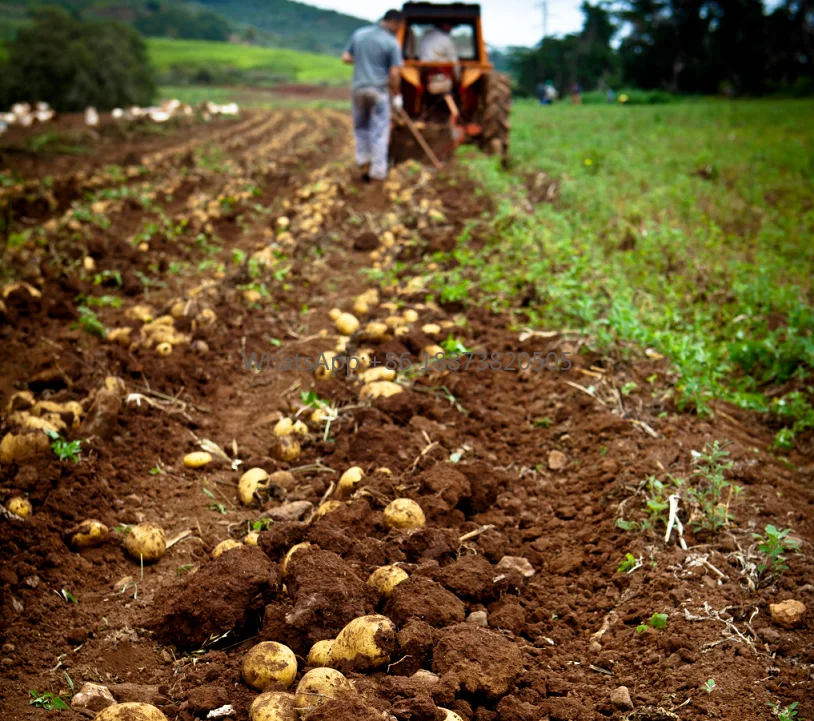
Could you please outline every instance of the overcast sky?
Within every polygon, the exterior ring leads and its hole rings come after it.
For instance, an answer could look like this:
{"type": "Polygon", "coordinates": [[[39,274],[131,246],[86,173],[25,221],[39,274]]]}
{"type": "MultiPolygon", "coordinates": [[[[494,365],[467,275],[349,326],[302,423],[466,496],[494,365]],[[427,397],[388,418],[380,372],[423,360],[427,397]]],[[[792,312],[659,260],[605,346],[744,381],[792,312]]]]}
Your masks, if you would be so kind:
{"type": "MultiPolygon", "coordinates": [[[[543,33],[543,12],[541,0],[480,0],[486,43],[500,47],[515,45],[531,46],[538,43],[543,33]]],[[[304,0],[307,4],[339,11],[355,16],[372,20],[378,19],[390,7],[401,8],[402,0],[393,0],[392,4],[384,0],[304,0]]],[[[581,0],[548,0],[548,35],[560,35],[580,30],[582,23],[582,15],[579,10],[581,0]]]]}

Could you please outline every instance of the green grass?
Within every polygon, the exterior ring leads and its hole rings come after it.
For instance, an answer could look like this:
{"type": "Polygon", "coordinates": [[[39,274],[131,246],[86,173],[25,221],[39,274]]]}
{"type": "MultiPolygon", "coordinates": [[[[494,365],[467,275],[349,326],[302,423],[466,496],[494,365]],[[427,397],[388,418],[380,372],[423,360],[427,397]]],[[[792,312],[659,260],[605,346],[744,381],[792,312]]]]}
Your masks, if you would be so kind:
{"type": "Polygon", "coordinates": [[[814,101],[718,101],[627,107],[514,104],[512,138],[512,173],[501,172],[493,160],[469,153],[468,167],[500,206],[489,219],[491,241],[477,253],[462,239],[453,255],[435,257],[449,270],[433,279],[437,296],[474,295],[492,307],[513,309],[518,324],[577,329],[589,335],[595,348],[628,356],[632,347],[652,348],[668,356],[678,374],[678,405],[706,413],[713,398],[725,398],[745,407],[778,412],[793,428],[778,436],[778,446],[791,446],[793,434],[814,425],[809,377],[814,364],[814,318],[811,270],[814,264],[814,154],[812,150],[814,101]],[[541,172],[561,183],[556,203],[537,202],[530,214],[522,208],[528,198],[535,199],[528,180],[541,172]],[[534,301],[520,309],[518,299],[531,293],[534,301]],[[782,396],[794,385],[800,393],[782,396]]]}
{"type": "Polygon", "coordinates": [[[209,41],[179,40],[164,38],[148,38],[147,42],[150,60],[156,68],[164,84],[205,80],[222,83],[235,82],[261,85],[279,82],[292,82],[333,85],[341,85],[349,83],[353,68],[343,64],[338,57],[278,48],[267,48],[209,41]]]}

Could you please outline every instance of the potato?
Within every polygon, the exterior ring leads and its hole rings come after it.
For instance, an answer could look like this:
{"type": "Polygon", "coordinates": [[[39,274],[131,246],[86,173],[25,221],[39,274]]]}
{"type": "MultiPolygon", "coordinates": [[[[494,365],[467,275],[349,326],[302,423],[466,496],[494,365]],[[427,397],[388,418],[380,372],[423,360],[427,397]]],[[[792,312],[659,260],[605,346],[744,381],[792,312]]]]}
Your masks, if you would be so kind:
{"type": "Polygon", "coordinates": [[[387,324],[377,321],[372,321],[365,326],[364,335],[373,340],[380,340],[385,338],[389,330],[387,324]]]}
{"type": "Polygon", "coordinates": [[[445,355],[444,349],[440,346],[436,344],[433,344],[426,347],[422,350],[422,354],[428,356],[428,363],[431,365],[434,360],[445,355]]]}
{"type": "Polygon", "coordinates": [[[361,481],[364,476],[364,472],[362,468],[358,466],[353,466],[345,471],[340,478],[337,490],[340,497],[341,498],[345,497],[353,492],[357,484],[361,481]]]}
{"type": "Polygon", "coordinates": [[[249,721],[298,721],[298,717],[293,694],[282,692],[266,692],[256,697],[249,708],[249,721]]]}
{"type": "Polygon", "coordinates": [[[391,528],[408,529],[422,527],[426,524],[425,514],[419,505],[415,501],[404,498],[398,498],[391,502],[384,510],[384,517],[386,525],[391,528]]]}
{"type": "Polygon", "coordinates": [[[31,515],[33,510],[32,505],[28,499],[22,496],[17,496],[10,499],[6,504],[6,509],[11,512],[22,518],[27,518],[31,515]]]}
{"type": "Polygon", "coordinates": [[[156,351],[157,355],[164,357],[168,356],[172,353],[173,347],[171,343],[167,342],[160,342],[156,347],[156,351]]]}
{"type": "Polygon", "coordinates": [[[360,391],[359,397],[363,400],[372,400],[381,397],[389,397],[403,392],[403,387],[391,381],[377,381],[364,385],[360,391]]]}
{"type": "Polygon", "coordinates": [[[289,561],[296,552],[303,549],[310,548],[312,544],[308,542],[304,542],[293,545],[286,554],[282,562],[282,571],[284,575],[286,574],[289,561]]]}
{"type": "Polygon", "coordinates": [[[251,531],[242,539],[243,545],[257,546],[259,538],[259,532],[255,531],[251,531]]]}
{"type": "Polygon", "coordinates": [[[334,351],[339,354],[343,354],[346,350],[350,342],[350,338],[346,336],[339,336],[336,344],[334,348],[334,351]]]}
{"type": "Polygon", "coordinates": [[[99,521],[94,519],[87,519],[69,531],[70,541],[70,545],[76,550],[98,546],[107,541],[109,534],[109,530],[107,526],[99,521]]]}
{"type": "Polygon", "coordinates": [[[428,323],[423,325],[421,329],[425,335],[436,335],[441,332],[441,328],[438,324],[432,323],[428,323]]]}
{"type": "Polygon", "coordinates": [[[294,475],[288,471],[283,470],[272,473],[269,477],[269,482],[286,489],[292,489],[296,484],[294,475]]]}
{"type": "Polygon", "coordinates": [[[196,323],[199,327],[206,328],[213,326],[217,322],[217,317],[214,311],[209,308],[204,308],[196,315],[195,319],[196,323]]]}
{"type": "Polygon", "coordinates": [[[337,510],[342,506],[341,502],[336,500],[329,500],[319,506],[316,511],[314,515],[315,519],[319,519],[327,514],[337,510]]]}
{"type": "Polygon", "coordinates": [[[267,488],[268,484],[269,474],[262,468],[256,467],[246,471],[241,477],[238,484],[238,494],[240,501],[243,505],[251,506],[255,498],[255,494],[267,488]]]}
{"type": "Polygon", "coordinates": [[[354,665],[368,668],[376,668],[386,665],[389,661],[395,642],[395,627],[388,617],[379,615],[370,615],[357,618],[348,623],[340,632],[334,642],[331,649],[331,664],[335,666],[341,661],[351,661],[354,665]]]}
{"type": "Polygon", "coordinates": [[[360,324],[357,318],[353,314],[347,313],[342,313],[335,321],[335,326],[338,332],[344,335],[348,336],[352,335],[359,330],[360,324]]]}
{"type": "Polygon", "coordinates": [[[373,571],[367,581],[367,585],[377,589],[384,597],[389,597],[396,586],[410,576],[400,567],[393,565],[386,565],[378,568],[373,571]]]}
{"type": "MultiPolygon", "coordinates": [[[[132,343],[132,328],[128,327],[121,327],[119,328],[112,328],[107,331],[105,338],[108,342],[116,343],[126,348],[132,343]]],[[[158,347],[156,350],[160,353],[158,347]]],[[[170,345],[170,353],[172,349],[170,345]]]]}
{"type": "Polygon", "coordinates": [[[316,366],[314,370],[314,374],[317,380],[326,380],[331,377],[333,370],[333,361],[337,354],[332,351],[325,351],[317,357],[316,366]]]}
{"type": "Polygon", "coordinates": [[[7,433],[0,442],[0,464],[19,463],[40,455],[47,454],[50,450],[50,441],[47,435],[38,429],[18,434],[7,433]]]}
{"type": "Polygon", "coordinates": [[[312,423],[318,424],[322,423],[326,421],[329,415],[324,408],[315,408],[309,417],[312,423]]]}
{"type": "Polygon", "coordinates": [[[326,667],[330,666],[330,653],[334,640],[330,639],[316,642],[312,647],[307,658],[307,665],[314,667],[326,667]]]}
{"type": "Polygon", "coordinates": [[[12,394],[6,408],[6,412],[10,414],[15,411],[20,411],[30,409],[35,403],[34,395],[29,391],[20,391],[12,394]]]}
{"type": "Polygon", "coordinates": [[[396,329],[406,324],[404,317],[392,315],[385,318],[385,324],[391,329],[396,329]]]}
{"type": "Polygon", "coordinates": [[[410,331],[409,327],[405,326],[401,326],[394,330],[394,336],[398,338],[409,335],[410,331]]]}
{"type": "Polygon", "coordinates": [[[302,420],[298,420],[294,422],[292,430],[295,435],[303,436],[307,436],[309,434],[309,430],[306,424],[302,420]]]}
{"type": "Polygon", "coordinates": [[[365,384],[380,381],[391,381],[395,379],[396,375],[396,371],[382,365],[370,368],[364,371],[360,375],[360,380],[365,384]]]}
{"type": "Polygon", "coordinates": [[[157,708],[149,704],[137,702],[129,702],[125,703],[115,704],[104,709],[94,717],[94,721],[167,721],[167,717],[157,708]]]}
{"type": "Polygon", "coordinates": [[[464,721],[461,716],[454,712],[448,709],[442,707],[438,707],[438,711],[439,710],[445,713],[444,721],[464,721]]]}
{"type": "Polygon", "coordinates": [[[354,303],[353,308],[353,312],[357,315],[367,315],[370,310],[370,306],[368,302],[364,298],[358,297],[354,303]]]}
{"type": "Polygon", "coordinates": [[[282,229],[287,228],[290,224],[290,219],[285,216],[281,216],[277,218],[277,224],[278,228],[282,229]]]}
{"type": "Polygon", "coordinates": [[[415,323],[418,319],[418,312],[412,309],[407,309],[403,311],[402,315],[404,319],[408,323],[415,323]]]}
{"type": "Polygon", "coordinates": [[[271,449],[271,453],[274,458],[283,462],[291,462],[295,461],[299,458],[301,451],[301,447],[299,441],[292,435],[277,437],[273,443],[271,449]]]}
{"type": "Polygon", "coordinates": [[[297,661],[294,653],[288,646],[272,641],[257,643],[247,653],[244,658],[242,670],[243,680],[252,688],[262,691],[272,683],[287,688],[292,684],[297,674],[297,661]]]}
{"type": "Polygon", "coordinates": [[[125,550],[133,559],[138,561],[142,560],[147,563],[154,562],[162,558],[166,550],[166,537],[164,531],[156,524],[145,522],[132,527],[126,537],[125,544],[125,550]]]}
{"type": "Polygon", "coordinates": [[[216,545],[211,554],[213,559],[216,559],[229,550],[237,548],[243,548],[243,544],[234,539],[226,539],[216,545]]]}
{"type": "Polygon", "coordinates": [[[291,419],[286,417],[287,418],[281,418],[275,425],[273,431],[274,435],[280,437],[290,435],[293,431],[294,423],[291,419]]]}
{"type": "Polygon", "coordinates": [[[342,311],[338,308],[332,308],[329,312],[328,316],[331,321],[334,322],[342,315],[342,311]]]}
{"type": "Polygon", "coordinates": [[[307,709],[320,705],[330,699],[334,698],[343,693],[352,693],[354,689],[350,681],[340,672],[330,668],[315,668],[305,674],[296,688],[295,703],[298,709],[307,709]]]}
{"type": "Polygon", "coordinates": [[[132,320],[138,320],[147,323],[151,322],[154,318],[154,310],[149,305],[136,305],[129,309],[125,313],[125,317],[132,320]]]}
{"type": "Polygon", "coordinates": [[[204,466],[212,461],[212,456],[207,452],[200,451],[198,452],[193,452],[184,456],[184,465],[188,468],[199,468],[204,466]]]}

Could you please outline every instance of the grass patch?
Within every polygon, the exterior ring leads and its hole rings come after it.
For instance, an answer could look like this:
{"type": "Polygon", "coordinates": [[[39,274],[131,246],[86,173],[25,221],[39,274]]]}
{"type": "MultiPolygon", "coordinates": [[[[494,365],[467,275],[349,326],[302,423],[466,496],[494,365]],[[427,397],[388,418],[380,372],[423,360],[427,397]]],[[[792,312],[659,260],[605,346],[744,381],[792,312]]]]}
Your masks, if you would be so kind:
{"type": "Polygon", "coordinates": [[[199,40],[178,40],[166,38],[148,38],[147,42],[150,61],[156,67],[162,84],[184,84],[190,82],[221,84],[244,83],[255,85],[271,85],[281,82],[291,82],[332,85],[349,84],[353,68],[343,64],[338,57],[278,48],[269,48],[199,40]]]}
{"type": "Polygon", "coordinates": [[[809,383],[814,360],[814,299],[810,269],[814,263],[814,156],[812,152],[812,101],[717,101],[648,106],[541,106],[523,101],[514,104],[511,173],[501,172],[493,160],[468,153],[467,168],[500,204],[494,216],[487,219],[492,237],[482,251],[474,252],[463,239],[452,254],[435,258],[448,271],[434,276],[433,288],[440,297],[461,286],[495,309],[512,309],[519,324],[578,329],[592,337],[596,348],[626,356],[631,351],[627,342],[668,355],[678,375],[678,405],[706,413],[715,398],[728,399],[743,407],[775,411],[784,424],[794,427],[777,444],[793,444],[793,434],[814,426],[809,383]],[[542,173],[561,184],[555,203],[537,202],[532,181],[542,173]]]}

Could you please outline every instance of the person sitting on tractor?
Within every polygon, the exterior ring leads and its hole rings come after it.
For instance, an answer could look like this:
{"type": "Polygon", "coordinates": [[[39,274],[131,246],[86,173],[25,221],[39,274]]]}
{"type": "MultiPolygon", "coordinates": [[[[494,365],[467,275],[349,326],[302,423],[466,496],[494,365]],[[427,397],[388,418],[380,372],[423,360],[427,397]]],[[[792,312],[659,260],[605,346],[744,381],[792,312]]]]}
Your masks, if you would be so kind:
{"type": "MultiPolygon", "coordinates": [[[[453,65],[453,76],[458,80],[461,68],[458,64],[458,54],[450,34],[453,27],[451,23],[441,23],[425,31],[420,40],[419,53],[419,59],[424,62],[431,62],[448,63],[453,65]]],[[[453,87],[452,78],[442,73],[435,73],[428,78],[428,91],[434,95],[441,95],[451,92],[453,87]]]]}
{"type": "Polygon", "coordinates": [[[400,68],[403,64],[402,52],[395,38],[403,14],[396,10],[389,10],[378,24],[360,28],[353,33],[342,55],[344,63],[354,64],[352,84],[352,111],[356,150],[356,164],[362,171],[362,179],[367,182],[371,178],[382,181],[387,177],[391,106],[398,109],[403,108],[403,100],[400,93],[401,81],[400,68]],[[388,97],[388,87],[391,91],[392,101],[388,97]]]}

